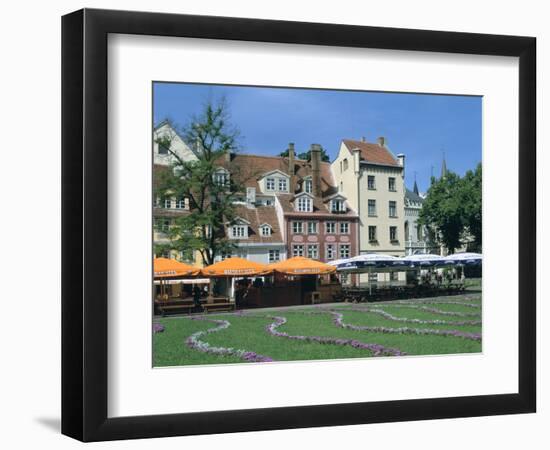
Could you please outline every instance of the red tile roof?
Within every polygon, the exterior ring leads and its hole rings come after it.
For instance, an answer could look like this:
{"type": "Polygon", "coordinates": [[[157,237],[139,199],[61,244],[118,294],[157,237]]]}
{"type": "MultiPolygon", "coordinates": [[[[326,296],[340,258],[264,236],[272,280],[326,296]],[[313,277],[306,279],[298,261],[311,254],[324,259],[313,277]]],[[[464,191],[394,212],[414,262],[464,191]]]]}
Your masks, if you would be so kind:
{"type": "Polygon", "coordinates": [[[342,140],[347,148],[351,151],[356,148],[359,148],[361,152],[361,159],[368,163],[387,165],[394,166],[399,166],[398,162],[390,151],[385,147],[378,144],[371,143],[347,139],[342,140]]]}
{"type": "Polygon", "coordinates": [[[282,243],[283,239],[276,213],[275,207],[271,206],[258,206],[254,208],[247,208],[246,206],[238,205],[235,209],[235,216],[243,219],[249,222],[249,226],[248,239],[242,239],[237,241],[244,243],[248,242],[261,243],[282,243]],[[269,224],[272,229],[272,234],[269,236],[262,236],[259,227],[264,224],[269,224]]]}

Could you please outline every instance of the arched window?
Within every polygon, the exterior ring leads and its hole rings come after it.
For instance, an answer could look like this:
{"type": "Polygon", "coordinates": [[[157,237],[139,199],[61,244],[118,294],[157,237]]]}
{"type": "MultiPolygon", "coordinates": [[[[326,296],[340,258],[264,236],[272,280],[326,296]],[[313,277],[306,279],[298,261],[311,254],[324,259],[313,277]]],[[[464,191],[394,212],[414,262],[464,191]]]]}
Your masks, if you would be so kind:
{"type": "Polygon", "coordinates": [[[408,221],[405,221],[404,227],[405,239],[407,242],[409,239],[409,225],[408,221]]]}
{"type": "Polygon", "coordinates": [[[347,158],[343,160],[343,169],[345,172],[348,168],[349,162],[348,164],[348,160],[347,158]]]}

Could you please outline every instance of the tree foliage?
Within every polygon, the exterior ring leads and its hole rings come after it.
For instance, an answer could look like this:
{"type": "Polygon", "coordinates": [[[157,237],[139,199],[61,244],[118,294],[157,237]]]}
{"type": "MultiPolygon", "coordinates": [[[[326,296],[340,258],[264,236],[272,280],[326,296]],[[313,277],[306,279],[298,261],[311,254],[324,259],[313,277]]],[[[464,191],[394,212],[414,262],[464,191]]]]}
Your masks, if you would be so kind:
{"type": "Polygon", "coordinates": [[[482,241],[481,194],[481,183],[482,179],[481,164],[479,164],[474,171],[467,171],[463,178],[449,170],[445,177],[438,179],[432,178],[432,183],[428,191],[420,213],[420,222],[428,227],[452,253],[457,248],[461,246],[461,241],[467,234],[473,238],[475,246],[480,250],[482,241]]]}
{"type": "MultiPolygon", "coordinates": [[[[306,152],[303,152],[296,155],[298,159],[310,161],[311,157],[311,150],[307,150],[306,152]]],[[[330,158],[326,151],[322,146],[321,149],[321,161],[328,162],[330,162],[330,158]]],[[[288,149],[286,149],[286,150],[280,153],[279,156],[286,157],[288,157],[289,153],[288,149]]]]}
{"type": "Polygon", "coordinates": [[[157,142],[169,151],[174,161],[169,168],[159,176],[156,193],[161,198],[166,195],[188,201],[188,209],[185,214],[175,220],[168,233],[169,243],[157,246],[157,250],[170,249],[180,251],[186,259],[190,259],[195,251],[199,252],[206,264],[212,264],[218,255],[229,253],[235,248],[235,243],[226,236],[226,227],[235,221],[235,202],[237,193],[243,192],[242,178],[238,168],[233,166],[228,156],[238,150],[238,131],[229,124],[227,103],[223,100],[215,104],[209,101],[199,116],[194,117],[191,123],[181,129],[181,134],[187,143],[194,148],[198,160],[184,161],[170,148],[174,136],[167,134],[158,137],[157,142]],[[227,177],[224,181],[220,175],[225,173],[227,177]]]}

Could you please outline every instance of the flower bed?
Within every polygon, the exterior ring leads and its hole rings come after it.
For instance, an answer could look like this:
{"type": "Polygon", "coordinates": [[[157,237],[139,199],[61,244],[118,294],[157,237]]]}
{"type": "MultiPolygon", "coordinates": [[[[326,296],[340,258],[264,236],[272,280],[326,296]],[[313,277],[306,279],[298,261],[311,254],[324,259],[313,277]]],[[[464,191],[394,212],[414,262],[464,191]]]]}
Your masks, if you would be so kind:
{"type": "Polygon", "coordinates": [[[189,320],[201,320],[214,323],[218,326],[206,330],[195,332],[186,339],[186,345],[191,348],[201,352],[223,356],[236,356],[248,362],[270,362],[274,360],[269,357],[255,353],[255,352],[238,349],[222,347],[215,347],[200,339],[209,334],[221,331],[230,327],[230,322],[226,320],[207,319],[203,317],[194,317],[189,320]]]}
{"type": "MultiPolygon", "coordinates": [[[[346,308],[345,311],[365,312],[377,314],[389,320],[400,322],[409,323],[432,325],[450,325],[457,326],[474,325],[478,325],[482,324],[480,320],[458,321],[448,321],[435,319],[431,320],[417,319],[413,319],[395,316],[381,309],[366,307],[362,308],[346,308]]],[[[410,304],[409,307],[414,308],[410,304]]]]}
{"type": "Polygon", "coordinates": [[[266,331],[273,336],[302,341],[312,342],[322,344],[327,344],[349,346],[356,348],[368,350],[372,352],[374,356],[400,356],[405,355],[405,353],[395,348],[388,348],[378,344],[365,343],[354,339],[347,339],[316,336],[290,335],[287,333],[279,331],[278,328],[286,323],[287,319],[285,317],[277,316],[267,316],[274,320],[274,322],[266,326],[266,331]]]}

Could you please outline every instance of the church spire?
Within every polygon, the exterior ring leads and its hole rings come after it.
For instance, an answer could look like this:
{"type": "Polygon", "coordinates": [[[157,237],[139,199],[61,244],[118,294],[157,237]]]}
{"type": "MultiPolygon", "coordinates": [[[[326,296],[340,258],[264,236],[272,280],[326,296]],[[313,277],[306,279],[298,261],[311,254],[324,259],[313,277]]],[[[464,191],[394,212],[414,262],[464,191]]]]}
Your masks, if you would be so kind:
{"type": "Polygon", "coordinates": [[[447,170],[445,158],[445,153],[443,150],[443,157],[441,169],[441,177],[439,178],[445,178],[447,174],[447,170]]]}
{"type": "Polygon", "coordinates": [[[419,195],[419,192],[416,179],[416,172],[414,172],[414,181],[413,192],[417,195],[419,195]]]}

